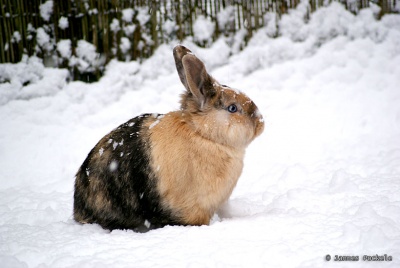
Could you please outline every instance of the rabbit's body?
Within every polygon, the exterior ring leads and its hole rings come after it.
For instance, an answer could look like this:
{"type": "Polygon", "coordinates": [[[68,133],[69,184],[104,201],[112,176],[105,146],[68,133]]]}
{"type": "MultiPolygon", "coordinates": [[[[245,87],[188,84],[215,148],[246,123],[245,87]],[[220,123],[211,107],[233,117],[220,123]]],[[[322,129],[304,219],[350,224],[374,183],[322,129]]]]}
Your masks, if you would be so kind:
{"type": "Polygon", "coordinates": [[[163,205],[173,211],[183,224],[197,225],[208,224],[217,207],[229,197],[241,173],[244,150],[237,150],[214,142],[193,131],[193,128],[181,112],[174,112],[166,115],[149,131],[151,150],[150,165],[157,179],[157,190],[160,195],[163,205]]]}
{"type": "Polygon", "coordinates": [[[83,223],[97,223],[108,229],[133,229],[161,227],[167,225],[199,225],[208,224],[212,216],[220,205],[228,199],[242,171],[245,149],[250,142],[263,131],[262,117],[254,103],[245,95],[220,84],[207,74],[203,64],[183,46],[177,46],[174,51],[178,72],[187,91],[182,97],[182,110],[163,115],[148,114],[133,118],[107,135],[96,145],[82,165],[76,176],[74,202],[74,219],[83,223]],[[231,107],[233,102],[237,111],[231,107]]]}

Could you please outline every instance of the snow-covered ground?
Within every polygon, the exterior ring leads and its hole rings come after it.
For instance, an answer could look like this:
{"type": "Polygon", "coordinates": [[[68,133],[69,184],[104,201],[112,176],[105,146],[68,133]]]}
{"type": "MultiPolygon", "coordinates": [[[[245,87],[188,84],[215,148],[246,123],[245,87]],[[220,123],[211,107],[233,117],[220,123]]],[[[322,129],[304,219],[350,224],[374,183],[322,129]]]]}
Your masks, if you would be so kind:
{"type": "Polygon", "coordinates": [[[209,49],[198,48],[189,41],[185,43],[204,61],[210,72],[222,83],[241,89],[255,101],[265,118],[266,130],[248,149],[243,173],[228,203],[222,207],[209,226],[193,227],[167,227],[144,233],[120,230],[109,232],[96,225],[80,225],[72,220],[74,175],[89,151],[103,135],[130,118],[145,112],[167,112],[178,108],[179,95],[183,89],[176,72],[172,55],[173,44],[161,46],[154,56],[140,65],[136,62],[110,62],[106,74],[98,83],[66,82],[67,71],[45,68],[36,58],[26,59],[24,64],[0,64],[0,267],[395,267],[400,267],[400,15],[389,15],[379,21],[373,20],[373,10],[364,10],[356,17],[344,11],[338,3],[314,13],[307,25],[301,22],[304,10],[300,7],[282,20],[280,25],[281,37],[274,39],[267,37],[275,27],[267,27],[258,32],[244,51],[230,56],[230,48],[224,40],[219,40],[209,49]],[[392,261],[363,261],[364,255],[373,256],[391,255],[392,261]],[[334,262],[335,255],[358,256],[360,261],[334,262]],[[330,262],[325,261],[326,254],[333,256],[330,262]]]}

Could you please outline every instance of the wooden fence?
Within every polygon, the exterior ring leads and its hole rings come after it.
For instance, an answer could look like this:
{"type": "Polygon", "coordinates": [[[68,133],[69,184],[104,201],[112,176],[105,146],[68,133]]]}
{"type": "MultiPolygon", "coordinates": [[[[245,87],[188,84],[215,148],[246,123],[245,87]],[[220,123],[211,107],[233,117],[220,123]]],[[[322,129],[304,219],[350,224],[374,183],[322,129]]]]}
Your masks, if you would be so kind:
{"type": "MultiPolygon", "coordinates": [[[[207,20],[215,27],[210,41],[214,40],[221,35],[232,36],[240,29],[246,29],[246,41],[251,37],[254,31],[265,25],[265,13],[270,12],[276,13],[278,18],[299,4],[300,0],[255,0],[251,1],[225,0],[155,0],[151,1],[137,0],[0,0],[0,63],[11,62],[19,62],[24,54],[31,56],[36,55],[44,59],[47,65],[57,66],[70,68],[76,79],[80,79],[80,73],[91,73],[98,78],[101,74],[104,64],[114,58],[121,60],[143,59],[149,57],[160,44],[175,40],[182,40],[188,36],[194,36],[194,23],[199,16],[203,16],[207,20]],[[80,60],[85,60],[77,56],[77,48],[79,40],[84,40],[93,45],[98,55],[98,64],[89,61],[86,69],[76,67],[80,60]],[[71,53],[63,56],[61,50],[58,46],[61,40],[69,40],[71,53]],[[74,57],[78,60],[74,63],[69,60],[74,57]],[[228,11],[224,15],[220,15],[222,10],[228,11]]],[[[369,6],[369,0],[340,0],[348,10],[356,13],[362,8],[369,6]]],[[[395,0],[378,0],[377,4],[381,7],[381,15],[396,12],[395,0]]],[[[309,0],[310,13],[329,2],[325,0],[309,0]]],[[[209,45],[208,40],[194,40],[200,45],[209,45]]]]}

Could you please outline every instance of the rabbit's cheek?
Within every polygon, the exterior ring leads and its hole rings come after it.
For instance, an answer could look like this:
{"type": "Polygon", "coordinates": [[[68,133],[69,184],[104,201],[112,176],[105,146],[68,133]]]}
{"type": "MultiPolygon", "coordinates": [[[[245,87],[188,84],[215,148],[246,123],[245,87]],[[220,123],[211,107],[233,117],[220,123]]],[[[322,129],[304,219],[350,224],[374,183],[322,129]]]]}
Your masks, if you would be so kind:
{"type": "Polygon", "coordinates": [[[235,147],[246,147],[252,140],[254,134],[253,133],[252,129],[245,124],[241,123],[240,124],[234,123],[235,124],[230,124],[226,132],[226,137],[228,141],[229,144],[235,147]]]}

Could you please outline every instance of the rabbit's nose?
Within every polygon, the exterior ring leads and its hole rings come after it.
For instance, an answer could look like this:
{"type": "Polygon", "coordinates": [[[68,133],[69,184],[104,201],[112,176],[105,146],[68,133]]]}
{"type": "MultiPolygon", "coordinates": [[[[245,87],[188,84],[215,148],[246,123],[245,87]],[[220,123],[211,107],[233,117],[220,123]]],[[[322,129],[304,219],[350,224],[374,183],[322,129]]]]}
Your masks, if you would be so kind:
{"type": "Polygon", "coordinates": [[[263,122],[263,117],[258,108],[257,107],[251,115],[251,117],[259,119],[260,122],[263,122]]]}
{"type": "Polygon", "coordinates": [[[255,129],[255,137],[259,136],[263,131],[264,130],[264,126],[265,126],[263,117],[261,116],[257,121],[255,129]]]}

